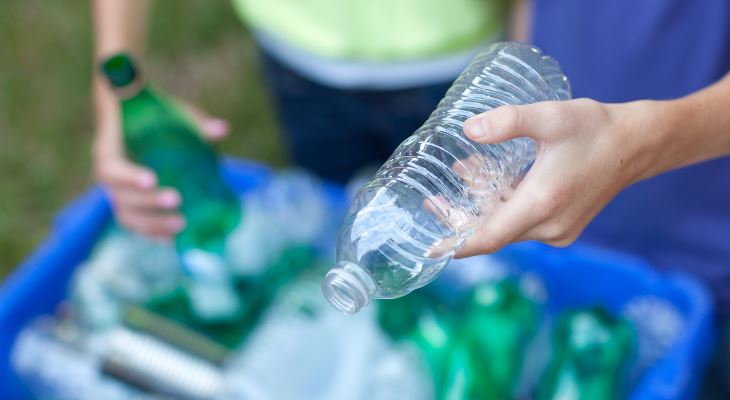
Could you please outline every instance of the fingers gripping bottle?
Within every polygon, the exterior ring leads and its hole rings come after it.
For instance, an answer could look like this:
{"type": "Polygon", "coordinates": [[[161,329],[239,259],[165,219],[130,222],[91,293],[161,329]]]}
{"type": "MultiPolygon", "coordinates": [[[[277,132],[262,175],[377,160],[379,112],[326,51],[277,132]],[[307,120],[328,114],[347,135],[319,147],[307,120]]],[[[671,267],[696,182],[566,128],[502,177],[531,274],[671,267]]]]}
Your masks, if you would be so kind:
{"type": "Polygon", "coordinates": [[[448,91],[436,109],[422,127],[400,145],[372,179],[358,193],[340,231],[337,252],[337,265],[328,272],[323,283],[323,293],[331,304],[344,313],[355,313],[375,298],[397,298],[427,284],[435,278],[483,218],[488,216],[503,195],[514,187],[534,161],[536,150],[533,139],[519,138],[496,144],[479,144],[468,139],[463,133],[463,124],[469,117],[503,105],[570,99],[570,86],[556,61],[529,45],[510,42],[495,44],[478,54],[448,91]]]}
{"type": "Polygon", "coordinates": [[[176,245],[186,277],[187,292],[193,312],[197,318],[206,321],[215,321],[236,318],[241,306],[233,288],[224,256],[226,236],[239,224],[241,213],[240,206],[236,197],[224,183],[219,173],[217,154],[202,138],[193,124],[174,102],[146,86],[137,71],[131,57],[125,54],[116,54],[102,63],[102,70],[120,101],[123,135],[127,155],[133,160],[154,170],[161,186],[174,188],[180,192],[182,199],[181,211],[186,218],[186,227],[176,236],[176,245]]]}

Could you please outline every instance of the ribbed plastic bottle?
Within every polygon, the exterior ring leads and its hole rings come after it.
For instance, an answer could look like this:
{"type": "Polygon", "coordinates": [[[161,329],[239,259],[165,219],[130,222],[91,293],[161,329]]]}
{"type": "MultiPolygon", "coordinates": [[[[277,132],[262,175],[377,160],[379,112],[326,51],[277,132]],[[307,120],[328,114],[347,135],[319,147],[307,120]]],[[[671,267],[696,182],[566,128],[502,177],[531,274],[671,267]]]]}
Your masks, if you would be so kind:
{"type": "Polygon", "coordinates": [[[463,135],[463,123],[472,116],[503,105],[570,99],[570,87],[557,62],[530,45],[507,42],[494,44],[476,56],[448,91],[426,123],[400,145],[372,179],[358,193],[339,233],[336,266],[328,272],[322,286],[325,297],[336,308],[345,313],[355,313],[375,298],[397,298],[427,284],[436,277],[484,217],[489,215],[506,191],[511,190],[534,162],[536,151],[534,140],[527,138],[519,138],[495,144],[477,144],[463,135]]]}

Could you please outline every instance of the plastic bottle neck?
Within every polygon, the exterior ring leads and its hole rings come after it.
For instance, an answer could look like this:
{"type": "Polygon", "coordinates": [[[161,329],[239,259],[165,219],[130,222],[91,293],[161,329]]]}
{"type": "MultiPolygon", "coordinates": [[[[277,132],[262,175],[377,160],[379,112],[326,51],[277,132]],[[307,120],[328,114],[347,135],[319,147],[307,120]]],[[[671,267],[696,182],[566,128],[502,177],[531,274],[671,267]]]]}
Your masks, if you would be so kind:
{"type": "Polygon", "coordinates": [[[368,305],[374,295],[375,289],[375,283],[366,271],[356,264],[344,261],[339,263],[327,273],[324,281],[322,287],[323,294],[330,304],[340,311],[346,314],[354,314],[364,307],[368,305]]]}

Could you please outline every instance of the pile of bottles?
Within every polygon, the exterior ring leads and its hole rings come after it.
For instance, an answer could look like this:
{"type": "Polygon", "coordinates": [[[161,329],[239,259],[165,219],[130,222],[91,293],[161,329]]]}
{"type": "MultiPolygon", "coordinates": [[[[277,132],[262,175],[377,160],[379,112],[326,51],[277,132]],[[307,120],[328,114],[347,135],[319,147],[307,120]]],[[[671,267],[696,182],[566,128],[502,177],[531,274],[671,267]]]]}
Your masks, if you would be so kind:
{"type": "Polygon", "coordinates": [[[648,300],[644,299],[616,315],[599,306],[551,313],[539,278],[530,274],[516,274],[488,256],[454,262],[459,274],[447,274],[432,285],[395,300],[383,300],[355,315],[344,315],[332,309],[320,293],[319,286],[325,263],[316,261],[289,272],[288,284],[264,284],[276,292],[268,303],[260,305],[257,320],[240,319],[234,324],[201,322],[161,310],[157,304],[165,291],[181,310],[188,304],[174,293],[171,275],[159,280],[135,274],[157,247],[161,258],[170,246],[142,240],[126,232],[114,231],[99,246],[98,252],[123,239],[138,241],[139,248],[149,247],[140,259],[128,258],[113,272],[102,279],[94,272],[100,260],[94,256],[78,271],[70,300],[62,305],[56,316],[37,319],[19,335],[11,358],[15,368],[39,398],[68,399],[319,399],[414,399],[624,399],[636,378],[630,375],[640,360],[641,336],[629,317],[648,300]],[[105,301],[92,298],[90,287],[105,293],[105,301]],[[101,318],[102,310],[114,310],[101,318]]]}
{"type": "MultiPolygon", "coordinates": [[[[193,277],[187,274],[177,245],[150,239],[113,225],[99,242],[86,262],[79,266],[71,282],[68,300],[63,303],[54,317],[43,317],[33,323],[20,335],[14,350],[13,361],[16,368],[40,398],[80,399],[155,398],[207,399],[252,398],[238,380],[231,382],[229,360],[241,358],[236,355],[272,304],[285,293],[292,293],[290,287],[303,274],[315,270],[320,258],[328,254],[321,238],[334,236],[327,222],[339,218],[328,206],[323,183],[301,171],[286,171],[272,176],[268,182],[244,194],[239,201],[245,216],[225,238],[227,251],[220,256],[226,271],[225,279],[218,280],[215,284],[231,288],[236,307],[226,307],[228,313],[208,313],[213,307],[199,307],[200,303],[216,306],[219,301],[229,301],[213,293],[195,291],[193,277]]],[[[322,307],[327,304],[317,292],[322,307]]]]}
{"type": "MultiPolygon", "coordinates": [[[[635,333],[631,323],[621,316],[614,316],[600,306],[561,311],[556,318],[546,312],[545,293],[539,279],[533,275],[504,273],[474,281],[453,291],[455,282],[447,282],[416,291],[399,299],[379,302],[378,318],[383,329],[393,340],[406,342],[418,349],[428,365],[436,399],[501,399],[524,398],[547,399],[616,399],[625,397],[628,386],[628,370],[635,351],[635,333]]],[[[473,260],[455,262],[455,268],[476,270],[500,267],[473,260]]]]}

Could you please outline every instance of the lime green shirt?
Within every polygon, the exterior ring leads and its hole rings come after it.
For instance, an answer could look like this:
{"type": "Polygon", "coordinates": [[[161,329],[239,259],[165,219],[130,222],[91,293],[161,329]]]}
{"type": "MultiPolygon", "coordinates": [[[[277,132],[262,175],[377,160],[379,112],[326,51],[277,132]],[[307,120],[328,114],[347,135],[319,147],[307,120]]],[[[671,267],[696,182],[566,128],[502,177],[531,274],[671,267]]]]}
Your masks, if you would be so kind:
{"type": "Polygon", "coordinates": [[[367,61],[401,61],[437,57],[477,47],[500,32],[504,20],[505,0],[233,0],[236,9],[242,19],[254,29],[275,37],[312,54],[325,58],[367,61]]]}

